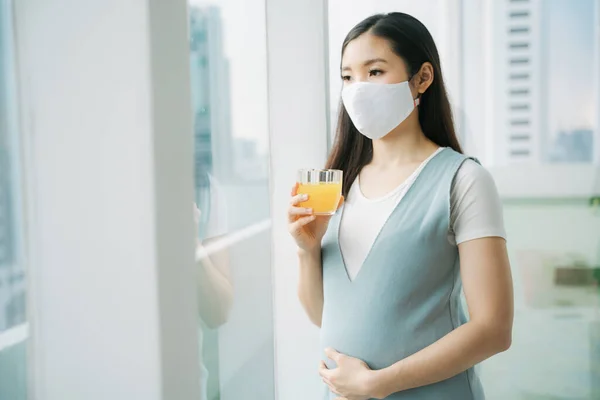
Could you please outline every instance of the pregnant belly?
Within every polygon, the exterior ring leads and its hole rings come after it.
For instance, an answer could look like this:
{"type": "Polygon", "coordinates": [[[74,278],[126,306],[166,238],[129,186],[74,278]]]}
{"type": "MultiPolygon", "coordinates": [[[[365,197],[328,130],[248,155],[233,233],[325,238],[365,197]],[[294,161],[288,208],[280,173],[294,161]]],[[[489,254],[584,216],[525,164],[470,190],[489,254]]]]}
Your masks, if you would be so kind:
{"type": "MultiPolygon", "coordinates": [[[[407,331],[394,329],[383,326],[365,326],[358,325],[348,326],[332,325],[324,323],[321,328],[321,345],[323,349],[330,347],[341,353],[357,358],[365,362],[373,369],[381,369],[387,367],[417,351],[418,351],[417,339],[407,331]]],[[[329,368],[336,367],[333,362],[324,358],[329,368]]]]}
{"type": "Polygon", "coordinates": [[[374,369],[379,369],[387,367],[413,354],[435,342],[447,334],[453,329],[450,319],[440,314],[435,316],[430,315],[426,318],[416,318],[415,314],[407,313],[360,312],[361,310],[342,318],[340,314],[324,313],[321,330],[321,345],[323,349],[329,347],[344,354],[361,359],[374,369]]]}
{"type": "MultiPolygon", "coordinates": [[[[366,324],[359,324],[356,318],[352,318],[353,323],[323,320],[321,331],[321,344],[323,349],[330,347],[342,353],[359,359],[367,363],[370,368],[376,370],[388,367],[430,345],[449,332],[451,328],[442,321],[434,321],[426,326],[422,326],[396,321],[389,321],[366,324]]],[[[394,394],[387,398],[391,400],[437,400],[441,399],[458,400],[484,400],[484,395],[474,371],[470,370],[442,382],[394,394]]],[[[323,355],[323,359],[329,368],[336,368],[335,363],[323,355]]]]}

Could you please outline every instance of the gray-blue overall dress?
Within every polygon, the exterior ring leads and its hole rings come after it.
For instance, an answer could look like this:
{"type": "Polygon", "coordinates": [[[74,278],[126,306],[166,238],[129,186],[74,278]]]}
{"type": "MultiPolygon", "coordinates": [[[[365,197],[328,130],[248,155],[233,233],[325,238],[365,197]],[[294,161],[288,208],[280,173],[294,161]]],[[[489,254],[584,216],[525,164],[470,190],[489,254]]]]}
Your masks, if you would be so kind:
{"type": "MultiPolygon", "coordinates": [[[[448,239],[450,228],[450,194],[452,182],[460,165],[468,158],[447,147],[433,157],[424,168],[383,226],[359,272],[353,281],[349,279],[339,246],[339,230],[343,209],[333,216],[322,244],[324,303],[321,333],[321,348],[330,347],[342,353],[363,360],[373,369],[385,368],[413,354],[437,341],[467,321],[460,300],[461,285],[458,249],[448,239]]],[[[473,369],[469,370],[442,382],[390,395],[387,399],[418,400],[484,400],[483,389],[473,369]]],[[[333,362],[324,358],[330,368],[336,367],[333,362]]],[[[338,397],[330,392],[330,399],[338,397]]]]}

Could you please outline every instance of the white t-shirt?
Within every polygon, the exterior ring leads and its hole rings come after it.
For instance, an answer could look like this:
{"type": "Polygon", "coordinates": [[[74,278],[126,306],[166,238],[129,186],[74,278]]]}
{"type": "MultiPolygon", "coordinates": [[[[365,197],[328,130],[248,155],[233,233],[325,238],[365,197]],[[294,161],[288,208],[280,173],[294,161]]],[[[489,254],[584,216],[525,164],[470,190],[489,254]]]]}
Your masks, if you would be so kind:
{"type": "MultiPolygon", "coordinates": [[[[490,173],[475,161],[467,159],[458,170],[452,185],[450,196],[451,208],[449,242],[456,244],[483,237],[499,237],[506,238],[503,219],[502,206],[495,183],[490,173]]],[[[426,160],[400,185],[384,196],[376,199],[368,199],[362,194],[358,177],[352,185],[345,201],[339,239],[341,251],[350,279],[355,279],[377,236],[388,218],[429,161],[444,148],[440,148],[426,160]]]]}

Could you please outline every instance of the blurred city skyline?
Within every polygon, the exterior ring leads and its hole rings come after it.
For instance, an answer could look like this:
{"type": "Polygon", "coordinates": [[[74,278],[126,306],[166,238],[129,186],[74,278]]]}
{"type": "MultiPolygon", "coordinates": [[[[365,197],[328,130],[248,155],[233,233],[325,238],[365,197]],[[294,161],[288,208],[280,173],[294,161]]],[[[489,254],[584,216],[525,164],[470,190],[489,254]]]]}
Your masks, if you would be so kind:
{"type": "Polygon", "coordinates": [[[541,18],[542,28],[541,38],[543,50],[542,65],[542,85],[547,85],[547,97],[541,100],[546,102],[545,114],[540,117],[547,120],[547,131],[539,134],[547,135],[550,146],[544,158],[549,162],[593,162],[594,130],[598,129],[595,119],[598,108],[595,84],[598,78],[598,46],[595,29],[597,8],[595,0],[545,0],[540,4],[542,8],[541,18]]]}
{"type": "Polygon", "coordinates": [[[256,7],[256,2],[238,2],[230,0],[189,0],[191,9],[219,9],[221,36],[221,50],[223,57],[229,61],[228,80],[230,95],[229,114],[232,138],[243,138],[256,143],[256,153],[262,156],[267,155],[269,146],[268,133],[268,115],[267,72],[265,67],[267,62],[266,39],[266,16],[264,7],[256,7]],[[247,20],[254,20],[254,24],[246,24],[247,20]]]}

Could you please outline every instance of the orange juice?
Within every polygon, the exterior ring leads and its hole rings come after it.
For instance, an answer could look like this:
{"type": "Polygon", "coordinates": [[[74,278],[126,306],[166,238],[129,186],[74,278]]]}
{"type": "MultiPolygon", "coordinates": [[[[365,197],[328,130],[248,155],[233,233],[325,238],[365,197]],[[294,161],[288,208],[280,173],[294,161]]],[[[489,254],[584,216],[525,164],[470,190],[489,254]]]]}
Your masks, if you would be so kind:
{"type": "Polygon", "coordinates": [[[341,197],[342,186],[342,182],[319,182],[317,183],[299,183],[297,191],[298,194],[308,194],[309,198],[308,200],[299,204],[298,207],[312,208],[314,213],[320,215],[331,215],[335,213],[341,197]]]}

